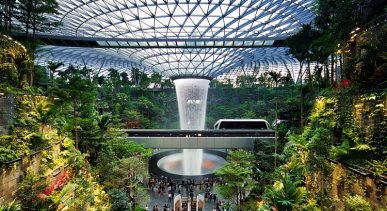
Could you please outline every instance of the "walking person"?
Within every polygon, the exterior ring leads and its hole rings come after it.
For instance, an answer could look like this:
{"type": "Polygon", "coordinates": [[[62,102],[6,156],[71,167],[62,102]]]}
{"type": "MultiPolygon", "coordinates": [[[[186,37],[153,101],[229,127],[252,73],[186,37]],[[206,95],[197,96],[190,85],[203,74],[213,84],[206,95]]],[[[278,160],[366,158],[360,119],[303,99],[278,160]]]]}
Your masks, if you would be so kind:
{"type": "Polygon", "coordinates": [[[170,191],[168,194],[168,202],[171,203],[172,203],[172,195],[170,191]]]}

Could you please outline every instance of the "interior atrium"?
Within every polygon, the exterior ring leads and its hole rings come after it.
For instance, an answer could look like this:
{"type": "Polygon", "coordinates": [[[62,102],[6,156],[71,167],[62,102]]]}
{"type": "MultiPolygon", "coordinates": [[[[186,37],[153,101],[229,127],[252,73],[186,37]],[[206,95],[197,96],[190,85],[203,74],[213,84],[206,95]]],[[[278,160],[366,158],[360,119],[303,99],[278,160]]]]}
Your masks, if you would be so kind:
{"type": "Polygon", "coordinates": [[[387,98],[386,91],[387,73],[386,54],[387,6],[382,0],[106,0],[1,0],[0,5],[0,167],[0,211],[33,210],[91,210],[216,211],[348,210],[387,210],[387,98]]]}

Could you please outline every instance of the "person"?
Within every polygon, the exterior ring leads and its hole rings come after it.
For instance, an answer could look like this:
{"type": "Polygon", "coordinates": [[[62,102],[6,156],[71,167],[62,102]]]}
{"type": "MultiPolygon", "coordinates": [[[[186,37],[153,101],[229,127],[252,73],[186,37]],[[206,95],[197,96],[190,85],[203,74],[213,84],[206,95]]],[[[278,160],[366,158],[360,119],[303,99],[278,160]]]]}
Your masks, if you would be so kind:
{"type": "Polygon", "coordinates": [[[170,191],[168,194],[168,202],[171,203],[172,201],[172,195],[170,191]]]}
{"type": "Polygon", "coordinates": [[[216,211],[216,208],[214,206],[213,211],[216,211]]]}
{"type": "Polygon", "coordinates": [[[148,211],[149,209],[147,204],[145,207],[145,210],[148,211]]]}

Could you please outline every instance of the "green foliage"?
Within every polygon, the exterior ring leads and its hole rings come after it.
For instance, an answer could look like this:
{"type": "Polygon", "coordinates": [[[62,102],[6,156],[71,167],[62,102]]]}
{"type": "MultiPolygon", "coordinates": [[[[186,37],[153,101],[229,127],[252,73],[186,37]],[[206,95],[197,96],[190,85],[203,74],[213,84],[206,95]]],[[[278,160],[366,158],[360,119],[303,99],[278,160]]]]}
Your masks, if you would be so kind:
{"type": "Polygon", "coordinates": [[[19,9],[15,16],[16,18],[24,27],[27,36],[31,33],[29,30],[32,30],[32,35],[34,36],[36,31],[43,32],[53,28],[59,25],[59,22],[56,21],[49,18],[48,15],[57,13],[58,3],[54,0],[18,0],[16,7],[19,9]]]}
{"type": "Polygon", "coordinates": [[[19,202],[14,199],[13,201],[6,205],[0,205],[0,211],[21,211],[22,209],[20,202],[19,202]]]}
{"type": "Polygon", "coordinates": [[[30,84],[32,80],[31,75],[32,77],[33,62],[25,47],[21,44],[17,42],[0,37],[0,71],[1,75],[0,80],[0,84],[4,84],[8,86],[22,88],[33,84],[30,84]]]}
{"type": "Polygon", "coordinates": [[[289,177],[285,176],[281,181],[276,181],[272,187],[268,187],[263,195],[264,199],[268,200],[270,204],[274,206],[279,210],[292,210],[297,209],[298,206],[303,203],[306,197],[306,189],[303,187],[296,187],[300,183],[291,181],[289,177]]]}
{"type": "Polygon", "coordinates": [[[0,146],[0,163],[2,163],[16,159],[18,157],[16,153],[11,149],[7,148],[3,146],[0,146]]]}
{"type": "Polygon", "coordinates": [[[361,196],[357,195],[353,195],[355,196],[351,196],[345,197],[345,210],[350,211],[372,211],[373,209],[369,201],[368,201],[361,196]]]}
{"type": "Polygon", "coordinates": [[[299,210],[304,211],[321,211],[321,209],[319,205],[317,204],[316,200],[312,199],[307,200],[304,204],[300,206],[299,210]]]}
{"type": "Polygon", "coordinates": [[[253,174],[252,167],[253,167],[251,162],[254,158],[251,153],[243,150],[236,150],[231,152],[225,164],[214,173],[223,179],[226,185],[218,185],[217,190],[220,195],[224,198],[234,202],[238,207],[242,200],[242,192],[247,192],[251,191],[253,185],[252,174],[253,174]]]}
{"type": "Polygon", "coordinates": [[[108,129],[108,127],[112,122],[111,117],[107,115],[103,115],[97,118],[97,124],[100,130],[101,134],[101,139],[103,139],[105,133],[108,129]]]}
{"type": "Polygon", "coordinates": [[[96,144],[88,142],[80,142],[79,137],[93,137],[97,130],[95,105],[97,98],[97,86],[92,80],[92,71],[86,68],[78,69],[71,66],[64,71],[58,73],[58,77],[55,81],[55,86],[50,90],[50,94],[59,99],[55,101],[55,107],[61,110],[61,117],[68,126],[63,127],[69,129],[68,131],[62,131],[68,134],[73,134],[75,141],[75,145],[83,152],[90,152],[91,156],[95,158],[96,147],[95,149],[96,144]]]}
{"type": "Polygon", "coordinates": [[[111,200],[112,206],[112,211],[119,211],[123,210],[127,211],[131,210],[131,205],[127,194],[125,190],[121,188],[114,188],[108,192],[111,200]]]}
{"type": "Polygon", "coordinates": [[[36,210],[42,209],[46,207],[46,205],[43,199],[38,198],[38,194],[42,193],[42,191],[46,188],[46,184],[44,182],[44,178],[37,175],[31,171],[29,170],[22,180],[19,184],[19,188],[16,194],[17,198],[21,203],[23,210],[29,210],[38,209],[36,210]]]}

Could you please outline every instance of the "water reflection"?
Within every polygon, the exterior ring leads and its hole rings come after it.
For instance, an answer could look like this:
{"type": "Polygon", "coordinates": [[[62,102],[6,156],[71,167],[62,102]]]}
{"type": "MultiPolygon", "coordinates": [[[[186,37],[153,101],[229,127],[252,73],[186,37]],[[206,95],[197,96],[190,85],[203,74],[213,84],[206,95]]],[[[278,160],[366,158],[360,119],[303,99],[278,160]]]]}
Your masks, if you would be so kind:
{"type": "MultiPolygon", "coordinates": [[[[184,153],[178,153],[174,154],[168,155],[162,158],[157,162],[157,166],[162,170],[171,174],[192,176],[191,171],[187,171],[187,169],[185,165],[184,164],[184,153]]],[[[211,174],[213,173],[220,167],[225,163],[225,159],[219,156],[212,154],[207,153],[203,153],[203,158],[201,164],[200,174],[193,174],[196,175],[202,175],[211,174]]],[[[197,159],[195,158],[190,158],[193,159],[197,159]]]]}

